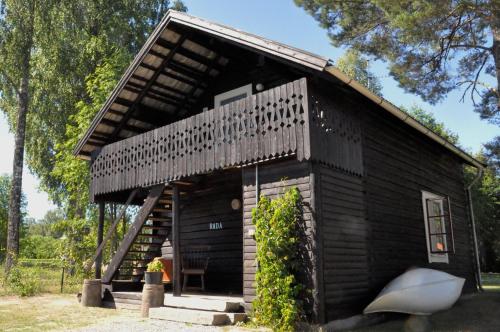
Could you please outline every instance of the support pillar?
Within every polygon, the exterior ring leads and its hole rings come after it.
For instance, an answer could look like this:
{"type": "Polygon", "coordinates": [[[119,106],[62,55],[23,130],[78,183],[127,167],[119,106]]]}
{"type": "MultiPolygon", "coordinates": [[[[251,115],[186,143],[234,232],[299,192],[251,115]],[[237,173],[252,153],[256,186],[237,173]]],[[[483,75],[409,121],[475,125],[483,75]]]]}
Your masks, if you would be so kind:
{"type": "MultiPolygon", "coordinates": [[[[97,247],[99,248],[103,240],[104,223],[105,215],[105,203],[103,202],[99,202],[99,215],[98,220],[97,241],[97,247]]],[[[101,279],[102,254],[102,250],[98,255],[95,260],[95,278],[97,279],[101,279]]]]}
{"type": "Polygon", "coordinates": [[[178,186],[174,184],[172,187],[173,191],[172,196],[172,238],[173,260],[173,296],[181,296],[181,277],[180,254],[180,236],[179,227],[180,217],[179,213],[180,199],[179,190],[178,186]]]}

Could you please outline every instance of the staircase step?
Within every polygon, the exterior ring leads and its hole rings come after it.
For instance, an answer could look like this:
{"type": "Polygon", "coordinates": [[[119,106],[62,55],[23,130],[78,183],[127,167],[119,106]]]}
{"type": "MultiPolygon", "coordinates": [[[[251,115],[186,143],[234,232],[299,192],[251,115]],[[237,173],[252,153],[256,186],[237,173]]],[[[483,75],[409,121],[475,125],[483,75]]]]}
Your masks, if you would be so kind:
{"type": "Polygon", "coordinates": [[[125,299],[128,300],[142,301],[142,293],[140,292],[117,292],[115,291],[110,293],[115,301],[120,301],[125,299]]]}
{"type": "Polygon", "coordinates": [[[138,234],[138,236],[150,238],[162,238],[168,235],[169,234],[145,234],[142,233],[138,234]]]}
{"type": "Polygon", "coordinates": [[[169,294],[165,296],[165,306],[169,307],[178,308],[209,311],[226,312],[239,312],[241,309],[241,304],[237,301],[233,301],[233,302],[225,300],[209,298],[200,298],[200,296],[196,296],[192,297],[188,295],[185,295],[177,297],[172,296],[169,294]]]}
{"type": "Polygon", "coordinates": [[[210,311],[197,310],[166,307],[161,307],[157,308],[149,308],[149,318],[187,323],[205,325],[211,325],[215,326],[235,324],[236,323],[245,321],[247,317],[245,313],[230,313],[210,311]]]}
{"type": "Polygon", "coordinates": [[[145,253],[149,253],[154,254],[155,252],[156,251],[146,250],[130,250],[126,253],[128,254],[129,253],[139,253],[137,254],[145,253]]]}
{"type": "Polygon", "coordinates": [[[163,208],[157,208],[153,209],[153,212],[171,212],[171,209],[163,208]]]}
{"type": "Polygon", "coordinates": [[[170,225],[166,226],[159,226],[145,225],[142,227],[143,229],[160,230],[166,230],[170,231],[169,227],[171,226],[171,223],[167,223],[170,225]]]}
{"type": "Polygon", "coordinates": [[[157,246],[162,246],[162,243],[157,243],[145,242],[141,242],[135,241],[137,242],[133,242],[132,245],[145,245],[154,246],[159,247],[157,246]]]}
{"type": "Polygon", "coordinates": [[[153,221],[155,221],[168,222],[172,220],[172,218],[168,217],[170,218],[164,217],[148,217],[148,220],[153,221]]]}

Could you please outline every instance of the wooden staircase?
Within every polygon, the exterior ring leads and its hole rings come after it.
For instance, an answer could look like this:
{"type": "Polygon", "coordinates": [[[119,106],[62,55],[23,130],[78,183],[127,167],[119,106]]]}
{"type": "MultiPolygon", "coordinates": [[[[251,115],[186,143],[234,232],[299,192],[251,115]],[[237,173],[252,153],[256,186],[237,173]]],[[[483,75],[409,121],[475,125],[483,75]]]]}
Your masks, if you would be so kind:
{"type": "MultiPolygon", "coordinates": [[[[142,279],[147,268],[147,264],[155,258],[161,256],[161,248],[163,244],[172,231],[172,203],[174,191],[173,184],[161,184],[151,187],[150,191],[118,249],[108,266],[102,280],[102,284],[109,284],[114,280],[122,280],[139,281],[142,279]]],[[[185,198],[193,183],[176,181],[175,185],[179,190],[179,196],[185,198]]],[[[131,194],[127,203],[128,205],[135,194],[131,194]]],[[[106,238],[110,238],[108,233],[106,238]]]]}
{"type": "Polygon", "coordinates": [[[172,226],[172,188],[164,184],[152,187],[149,193],[130,228],[112,259],[102,279],[103,284],[109,284],[113,280],[124,280],[139,281],[142,279],[147,268],[147,264],[155,258],[161,256],[161,247],[167,238],[171,234],[172,226]]]}

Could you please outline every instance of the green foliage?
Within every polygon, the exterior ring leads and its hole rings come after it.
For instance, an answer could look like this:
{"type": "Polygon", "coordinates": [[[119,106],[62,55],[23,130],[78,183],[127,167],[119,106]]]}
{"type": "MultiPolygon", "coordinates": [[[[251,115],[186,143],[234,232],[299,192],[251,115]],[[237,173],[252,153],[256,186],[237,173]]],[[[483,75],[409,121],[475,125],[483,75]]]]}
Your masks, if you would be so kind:
{"type": "Polygon", "coordinates": [[[45,259],[58,258],[59,239],[56,239],[50,236],[32,235],[28,235],[21,238],[20,243],[20,252],[19,257],[22,258],[41,259],[45,259]]]}
{"type": "Polygon", "coordinates": [[[500,114],[498,88],[500,80],[500,57],[493,56],[500,53],[500,24],[498,19],[500,7],[498,0],[472,0],[438,1],[419,0],[405,1],[380,0],[336,1],[312,0],[295,0],[296,4],[306,10],[327,30],[334,46],[348,46],[361,52],[388,61],[390,73],[407,92],[415,93],[426,101],[433,103],[443,100],[451,90],[462,89],[464,97],[469,94],[478,112],[485,118],[495,123],[500,123],[500,114]]]}
{"type": "MultiPolygon", "coordinates": [[[[8,217],[9,199],[11,183],[11,176],[3,174],[5,175],[0,175],[0,261],[2,261],[4,257],[6,248],[7,237],[8,217]]],[[[24,195],[22,195],[21,208],[21,214],[23,217],[23,221],[25,220],[27,203],[26,199],[24,195]]]]}
{"type": "Polygon", "coordinates": [[[26,296],[34,296],[40,292],[40,287],[39,280],[36,275],[30,274],[23,271],[18,267],[16,267],[11,269],[9,274],[7,278],[7,284],[12,291],[17,295],[25,297],[26,296]]]}
{"type": "Polygon", "coordinates": [[[86,78],[86,90],[89,97],[88,101],[79,101],[76,105],[76,109],[77,113],[71,116],[66,128],[66,139],[56,145],[56,151],[55,160],[51,174],[51,178],[64,185],[64,195],[58,198],[64,200],[70,204],[67,209],[75,215],[84,216],[89,203],[89,185],[90,181],[88,163],[85,161],[75,158],[72,152],[78,141],[90,125],[90,123],[116,84],[121,74],[121,71],[128,62],[129,58],[127,54],[121,50],[116,50],[109,58],[104,60],[102,64],[96,68],[95,72],[86,78]]]}
{"type": "Polygon", "coordinates": [[[336,65],[342,72],[358,81],[373,92],[380,96],[382,95],[382,86],[379,80],[370,70],[369,66],[369,62],[358,50],[350,49],[342,56],[337,60],[336,65]]]}
{"type": "Polygon", "coordinates": [[[458,135],[445,127],[444,123],[437,121],[432,113],[426,111],[417,105],[413,105],[412,107],[408,108],[401,106],[400,109],[401,109],[410,115],[435,133],[439,135],[455,145],[459,145],[459,139],[458,135]]]}
{"type": "Polygon", "coordinates": [[[97,227],[96,223],[83,219],[72,219],[68,220],[63,220],[54,225],[54,229],[64,234],[59,243],[57,252],[59,256],[63,258],[66,266],[74,268],[78,271],[83,271],[84,265],[92,256],[96,249],[96,231],[97,227]]]}
{"type": "Polygon", "coordinates": [[[272,200],[262,196],[257,207],[252,212],[252,220],[256,227],[255,240],[256,240],[258,268],[256,274],[256,298],[253,303],[254,313],[257,322],[270,327],[275,331],[293,331],[295,326],[302,314],[302,303],[299,297],[299,293],[303,288],[296,279],[295,275],[298,265],[298,231],[300,216],[300,195],[297,188],[292,188],[276,199],[272,200]]]}
{"type": "Polygon", "coordinates": [[[156,260],[154,260],[147,264],[147,272],[161,272],[163,267],[162,263],[158,260],[154,259],[156,260]]]}
{"type": "MultiPolygon", "coordinates": [[[[500,171],[491,159],[487,157],[491,150],[487,150],[477,155],[476,158],[488,164],[480,181],[471,189],[478,236],[480,241],[481,269],[485,272],[500,272],[500,171]]],[[[471,167],[465,167],[466,182],[469,183],[475,178],[477,171],[471,167]]]]}
{"type": "Polygon", "coordinates": [[[50,198],[64,206],[70,217],[83,218],[88,207],[88,168],[86,163],[74,159],[70,152],[74,147],[76,142],[100,107],[120,76],[168,9],[187,10],[181,1],[160,0],[106,1],[82,0],[80,1],[64,0],[57,3],[56,7],[47,14],[50,19],[50,27],[46,33],[37,40],[37,52],[33,53],[32,106],[37,112],[32,112],[28,118],[27,155],[28,166],[40,179],[42,189],[48,192],[50,198]]]}

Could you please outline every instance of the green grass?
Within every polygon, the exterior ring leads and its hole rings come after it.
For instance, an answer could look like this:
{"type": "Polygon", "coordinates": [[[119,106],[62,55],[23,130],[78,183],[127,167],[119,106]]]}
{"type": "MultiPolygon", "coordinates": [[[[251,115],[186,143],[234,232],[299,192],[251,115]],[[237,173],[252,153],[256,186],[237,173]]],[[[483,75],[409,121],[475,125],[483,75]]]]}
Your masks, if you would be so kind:
{"type": "Polygon", "coordinates": [[[500,292],[500,273],[482,273],[482,277],[483,287],[486,291],[491,291],[500,292]]]}
{"type": "Polygon", "coordinates": [[[59,330],[64,331],[73,328],[81,327],[97,323],[104,320],[117,319],[123,314],[132,315],[129,313],[123,313],[119,311],[101,308],[90,308],[82,307],[78,302],[75,295],[62,295],[46,294],[46,295],[27,298],[21,298],[13,296],[0,297],[0,331],[38,331],[59,330]]]}
{"type": "MultiPolygon", "coordinates": [[[[61,282],[62,268],[58,266],[37,265],[27,264],[28,266],[21,264],[18,268],[24,278],[29,278],[37,284],[38,293],[43,293],[56,294],[61,293],[61,282]]],[[[63,288],[63,293],[69,293],[74,294],[80,291],[83,283],[83,277],[79,275],[70,276],[65,272],[63,288]]],[[[9,285],[5,280],[5,275],[2,267],[0,270],[0,296],[11,295],[15,295],[15,291],[9,285]]]]}

